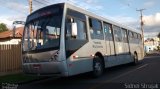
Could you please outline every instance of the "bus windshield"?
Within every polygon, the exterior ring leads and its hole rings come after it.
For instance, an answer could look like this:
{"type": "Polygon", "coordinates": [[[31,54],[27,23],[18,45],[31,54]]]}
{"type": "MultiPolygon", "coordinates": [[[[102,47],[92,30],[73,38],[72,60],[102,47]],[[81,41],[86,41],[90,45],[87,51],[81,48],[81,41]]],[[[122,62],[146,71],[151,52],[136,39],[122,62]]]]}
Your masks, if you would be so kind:
{"type": "Polygon", "coordinates": [[[33,20],[26,24],[24,32],[23,41],[23,51],[41,50],[44,49],[58,49],[59,47],[60,34],[61,24],[61,20],[62,16],[58,15],[50,15],[52,16],[48,16],[36,19],[37,20],[33,20]]]}

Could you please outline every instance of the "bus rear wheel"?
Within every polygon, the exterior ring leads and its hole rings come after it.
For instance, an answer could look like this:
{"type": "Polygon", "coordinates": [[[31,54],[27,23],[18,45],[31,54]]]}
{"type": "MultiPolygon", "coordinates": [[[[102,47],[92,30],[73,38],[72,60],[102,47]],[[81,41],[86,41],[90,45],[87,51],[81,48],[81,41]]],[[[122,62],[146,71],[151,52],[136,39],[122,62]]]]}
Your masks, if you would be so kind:
{"type": "Polygon", "coordinates": [[[94,77],[98,77],[102,75],[104,71],[103,64],[102,60],[98,57],[95,57],[93,61],[93,75],[94,77]]]}
{"type": "Polygon", "coordinates": [[[138,57],[136,53],[135,52],[133,58],[134,56],[134,65],[137,65],[138,63],[138,57]]]}

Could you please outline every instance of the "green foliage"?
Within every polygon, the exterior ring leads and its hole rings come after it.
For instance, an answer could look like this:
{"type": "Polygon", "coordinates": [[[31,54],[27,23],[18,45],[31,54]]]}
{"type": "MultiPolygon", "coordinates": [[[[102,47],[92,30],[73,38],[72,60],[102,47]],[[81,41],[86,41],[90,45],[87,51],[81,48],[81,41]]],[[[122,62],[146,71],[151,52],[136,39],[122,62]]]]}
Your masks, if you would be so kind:
{"type": "Polygon", "coordinates": [[[7,24],[1,23],[0,24],[0,32],[8,31],[8,29],[6,25],[7,24]]]}
{"type": "Polygon", "coordinates": [[[160,40],[160,31],[159,34],[157,36],[160,40]]]}
{"type": "Polygon", "coordinates": [[[160,51],[160,46],[157,46],[157,50],[160,51]]]}

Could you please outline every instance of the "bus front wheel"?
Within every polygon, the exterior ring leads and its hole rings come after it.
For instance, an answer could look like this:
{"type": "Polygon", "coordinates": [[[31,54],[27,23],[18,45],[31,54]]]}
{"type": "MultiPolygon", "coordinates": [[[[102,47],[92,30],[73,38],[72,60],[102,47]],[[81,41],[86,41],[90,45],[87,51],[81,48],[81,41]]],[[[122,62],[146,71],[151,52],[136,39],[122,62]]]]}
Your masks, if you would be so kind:
{"type": "Polygon", "coordinates": [[[101,59],[97,56],[97,57],[94,58],[93,63],[93,75],[94,77],[98,77],[102,75],[104,70],[103,65],[103,63],[101,59]]]}

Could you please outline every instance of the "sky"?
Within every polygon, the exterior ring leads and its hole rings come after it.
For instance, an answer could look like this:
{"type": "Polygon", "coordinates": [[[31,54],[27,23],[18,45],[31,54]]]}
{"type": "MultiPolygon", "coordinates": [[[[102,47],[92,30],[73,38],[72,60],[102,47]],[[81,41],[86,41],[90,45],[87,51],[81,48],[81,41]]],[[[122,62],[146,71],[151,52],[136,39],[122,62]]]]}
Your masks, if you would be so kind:
{"type": "MultiPolygon", "coordinates": [[[[133,28],[140,29],[140,12],[139,12],[135,10],[141,9],[145,9],[143,12],[143,16],[145,37],[152,37],[157,35],[160,31],[160,5],[159,7],[160,0],[33,0],[33,11],[34,11],[45,6],[50,5],[55,3],[66,2],[70,3],[85,9],[96,14],[104,17],[114,21],[118,23],[123,24],[127,26],[129,26],[133,28]]],[[[25,21],[27,16],[28,14],[29,16],[29,5],[28,0],[0,0],[0,23],[4,23],[10,28],[14,27],[13,26],[12,24],[13,22],[14,21],[25,21]]]]}

